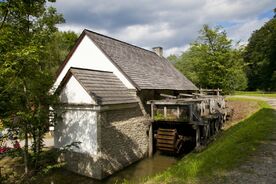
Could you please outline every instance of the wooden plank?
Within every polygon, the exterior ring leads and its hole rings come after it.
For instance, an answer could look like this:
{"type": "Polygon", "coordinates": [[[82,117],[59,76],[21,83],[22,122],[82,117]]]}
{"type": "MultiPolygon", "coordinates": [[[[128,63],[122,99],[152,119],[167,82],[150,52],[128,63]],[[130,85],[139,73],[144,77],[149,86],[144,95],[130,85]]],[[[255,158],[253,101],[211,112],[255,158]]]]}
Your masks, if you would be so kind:
{"type": "Polygon", "coordinates": [[[157,139],[162,139],[173,140],[176,139],[172,136],[161,135],[157,135],[157,139]]]}
{"type": "Polygon", "coordinates": [[[177,97],[172,95],[164,94],[160,94],[160,96],[173,99],[176,99],[177,97]]]}
{"type": "Polygon", "coordinates": [[[169,151],[174,152],[174,148],[167,148],[161,147],[163,148],[158,148],[158,150],[165,151],[169,151]]]}
{"type": "Polygon", "coordinates": [[[221,92],[223,90],[221,89],[217,88],[219,89],[200,89],[200,91],[207,92],[217,92],[217,91],[221,92]]]}
{"type": "Polygon", "coordinates": [[[187,99],[181,98],[183,99],[175,99],[159,100],[153,100],[147,101],[147,104],[164,105],[178,105],[182,106],[183,105],[187,105],[201,102],[205,99],[187,99]]]}
{"type": "Polygon", "coordinates": [[[159,139],[158,138],[157,143],[166,144],[174,144],[175,141],[173,140],[163,139],[159,139]]]}
{"type": "Polygon", "coordinates": [[[159,128],[158,131],[162,131],[171,132],[176,132],[176,129],[167,129],[159,128]]]}
{"type": "Polygon", "coordinates": [[[174,148],[175,147],[174,144],[165,144],[157,143],[157,147],[160,148],[162,147],[167,148],[174,148]]]}
{"type": "Polygon", "coordinates": [[[162,135],[173,136],[175,135],[175,132],[158,132],[158,135],[162,135]]]}
{"type": "Polygon", "coordinates": [[[179,96],[190,97],[194,97],[194,95],[190,94],[188,94],[180,93],[179,96]]]}

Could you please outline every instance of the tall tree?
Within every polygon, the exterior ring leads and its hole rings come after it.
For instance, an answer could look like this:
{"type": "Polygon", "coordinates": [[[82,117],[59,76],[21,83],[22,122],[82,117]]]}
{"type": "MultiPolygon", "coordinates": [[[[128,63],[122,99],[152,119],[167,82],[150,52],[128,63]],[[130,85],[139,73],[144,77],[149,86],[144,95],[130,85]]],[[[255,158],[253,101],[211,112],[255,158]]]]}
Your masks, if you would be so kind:
{"type": "Polygon", "coordinates": [[[182,54],[179,58],[175,65],[185,75],[196,84],[200,87],[207,88],[221,88],[227,93],[231,92],[238,89],[244,89],[246,86],[247,80],[243,69],[244,67],[243,61],[241,53],[242,53],[241,49],[235,48],[233,44],[233,41],[228,38],[225,31],[224,31],[219,27],[212,29],[208,25],[204,25],[197,40],[193,43],[191,45],[190,49],[182,54]]]}
{"type": "Polygon", "coordinates": [[[53,34],[57,31],[56,24],[64,22],[62,15],[58,14],[53,7],[46,8],[46,2],[54,2],[54,0],[4,0],[0,2],[0,57],[0,119],[4,122],[5,126],[12,128],[16,127],[24,134],[25,142],[24,152],[25,172],[28,173],[28,164],[29,166],[28,134],[32,135],[33,141],[33,150],[34,156],[32,160],[34,165],[37,165],[42,146],[43,135],[47,130],[49,123],[48,119],[49,109],[49,105],[55,102],[55,97],[48,93],[52,83],[52,76],[50,71],[52,62],[48,60],[48,52],[44,52],[49,40],[53,39],[53,34]]]}
{"type": "Polygon", "coordinates": [[[58,68],[62,63],[71,49],[72,49],[75,43],[78,38],[78,35],[75,33],[71,31],[66,31],[68,32],[55,32],[53,36],[53,39],[50,40],[45,49],[48,53],[48,58],[46,59],[51,61],[51,72],[54,77],[58,68]]]}
{"type": "Polygon", "coordinates": [[[249,82],[248,84],[249,90],[255,90],[259,89],[264,90],[276,90],[276,9],[274,9],[275,14],[273,18],[266,23],[258,30],[253,33],[250,38],[244,55],[244,59],[248,66],[247,69],[247,74],[249,82]]]}

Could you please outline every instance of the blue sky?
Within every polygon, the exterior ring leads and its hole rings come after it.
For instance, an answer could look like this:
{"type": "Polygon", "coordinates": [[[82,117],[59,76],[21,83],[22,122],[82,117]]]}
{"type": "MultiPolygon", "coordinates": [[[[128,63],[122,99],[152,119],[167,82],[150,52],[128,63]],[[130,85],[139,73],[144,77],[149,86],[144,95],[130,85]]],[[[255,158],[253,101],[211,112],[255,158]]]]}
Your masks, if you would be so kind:
{"type": "Polygon", "coordinates": [[[218,25],[222,25],[227,32],[229,37],[234,40],[246,44],[250,35],[254,30],[258,29],[274,15],[273,10],[276,6],[276,0],[157,0],[65,0],[58,0],[52,5],[57,8],[58,12],[63,14],[66,21],[66,23],[58,26],[60,30],[72,30],[79,33],[86,28],[133,44],[145,48],[150,49],[156,46],[163,46],[166,56],[173,54],[178,54],[187,49],[190,43],[196,39],[203,24],[208,24],[212,26],[218,25]]]}

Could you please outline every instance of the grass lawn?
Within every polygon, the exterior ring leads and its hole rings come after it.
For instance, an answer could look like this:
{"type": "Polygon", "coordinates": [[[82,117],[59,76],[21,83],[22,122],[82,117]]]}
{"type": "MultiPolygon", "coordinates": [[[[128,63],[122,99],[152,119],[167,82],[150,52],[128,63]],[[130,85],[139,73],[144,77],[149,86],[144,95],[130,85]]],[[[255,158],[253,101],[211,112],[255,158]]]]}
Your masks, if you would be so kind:
{"type": "MultiPolygon", "coordinates": [[[[255,151],[260,143],[260,142],[269,138],[273,129],[276,129],[275,123],[276,115],[275,111],[265,102],[261,101],[257,101],[260,107],[260,110],[238,124],[227,130],[219,134],[214,142],[209,145],[205,150],[199,153],[191,153],[186,156],[175,165],[163,172],[155,176],[149,178],[145,180],[145,183],[212,183],[218,177],[222,176],[226,172],[239,165],[248,158],[248,155],[255,151]]],[[[238,100],[229,98],[228,100],[238,100]]],[[[250,99],[242,99],[245,100],[252,100],[250,99]]]]}
{"type": "Polygon", "coordinates": [[[268,97],[272,98],[270,97],[274,98],[272,97],[276,98],[276,92],[270,92],[254,91],[237,91],[233,94],[237,95],[252,96],[264,97],[268,97]]]}

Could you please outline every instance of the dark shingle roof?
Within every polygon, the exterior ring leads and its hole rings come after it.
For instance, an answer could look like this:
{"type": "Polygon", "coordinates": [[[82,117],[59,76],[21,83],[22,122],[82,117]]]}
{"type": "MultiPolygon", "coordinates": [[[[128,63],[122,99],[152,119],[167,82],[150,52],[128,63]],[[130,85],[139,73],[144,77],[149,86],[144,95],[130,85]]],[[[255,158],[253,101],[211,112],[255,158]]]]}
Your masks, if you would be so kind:
{"type": "Polygon", "coordinates": [[[111,72],[100,71],[84,69],[74,68],[70,68],[70,71],[73,76],[78,80],[83,87],[96,102],[98,105],[117,104],[128,103],[132,103],[137,102],[135,95],[130,93],[123,83],[111,72]]]}
{"type": "Polygon", "coordinates": [[[183,90],[197,90],[197,87],[177,70],[174,67],[171,63],[164,58],[159,56],[155,53],[127,43],[105,36],[85,29],[85,32],[94,42],[121,70],[138,88],[143,89],[160,89],[183,90]]]}

